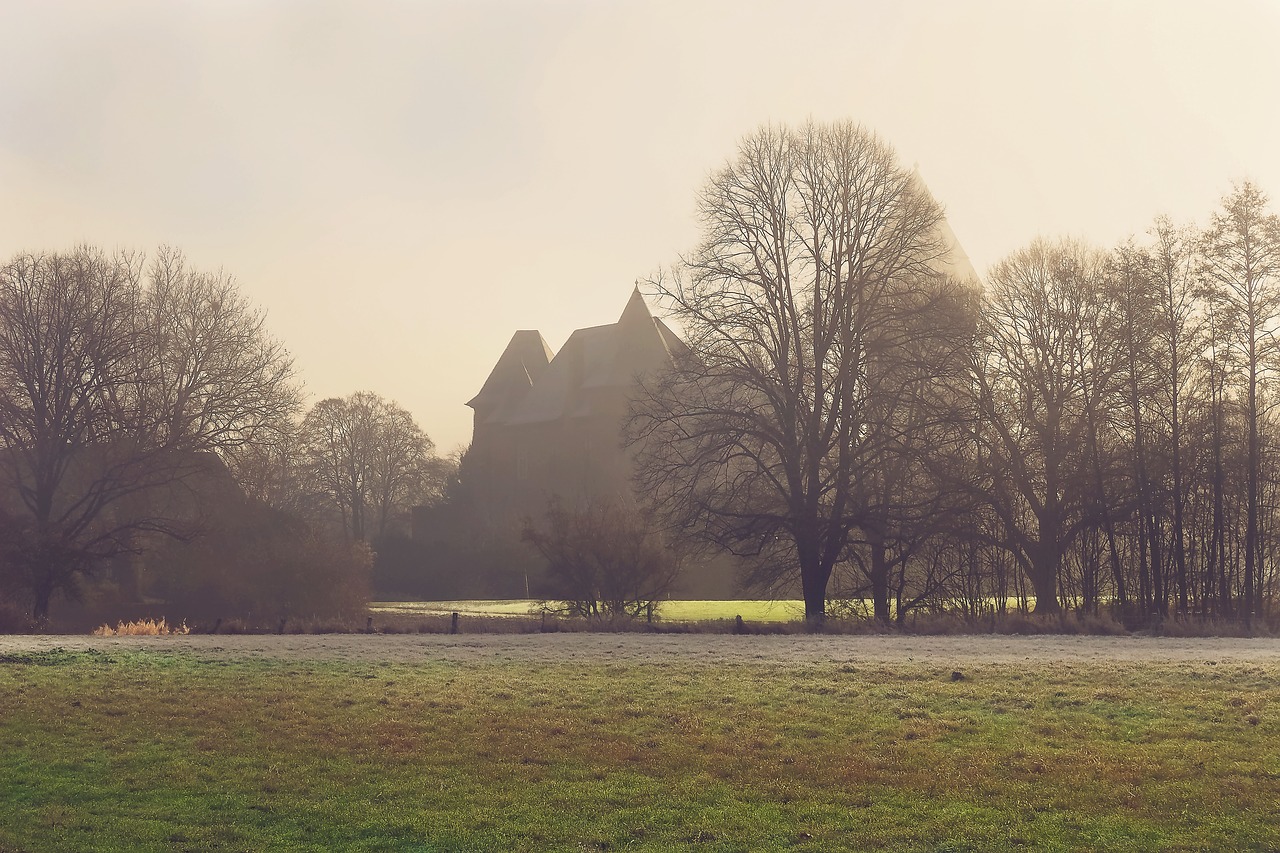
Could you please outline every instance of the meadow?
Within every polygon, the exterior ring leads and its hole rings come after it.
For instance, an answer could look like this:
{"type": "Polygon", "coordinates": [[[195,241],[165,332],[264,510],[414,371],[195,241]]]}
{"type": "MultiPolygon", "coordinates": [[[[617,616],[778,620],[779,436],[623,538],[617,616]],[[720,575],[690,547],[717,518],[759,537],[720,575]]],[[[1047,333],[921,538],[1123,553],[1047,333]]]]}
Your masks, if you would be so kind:
{"type": "MultiPolygon", "coordinates": [[[[804,603],[798,600],[670,600],[661,602],[656,609],[656,615],[661,620],[671,622],[699,622],[717,620],[732,620],[740,614],[747,622],[788,622],[804,619],[804,603]]],[[[493,617],[498,616],[522,616],[537,615],[544,606],[555,609],[559,602],[544,602],[530,600],[478,600],[375,602],[369,606],[372,613],[402,616],[437,616],[457,612],[461,615],[493,617]]]]}
{"type": "Polygon", "coordinates": [[[0,792],[0,850],[800,850],[1272,850],[1280,846],[1280,647],[1273,641],[1043,638],[565,635],[8,638],[0,646],[0,792]]]}

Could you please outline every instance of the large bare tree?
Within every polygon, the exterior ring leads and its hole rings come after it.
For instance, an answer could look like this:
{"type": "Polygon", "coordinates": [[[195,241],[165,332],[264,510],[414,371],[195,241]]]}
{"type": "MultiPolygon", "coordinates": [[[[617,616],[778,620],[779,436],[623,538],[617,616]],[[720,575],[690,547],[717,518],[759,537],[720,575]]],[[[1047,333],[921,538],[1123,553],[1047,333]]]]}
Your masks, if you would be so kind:
{"type": "MultiPolygon", "coordinates": [[[[957,515],[970,516],[972,501],[954,486],[954,459],[964,440],[964,421],[971,415],[966,397],[978,306],[977,292],[965,282],[940,279],[898,292],[871,336],[866,367],[865,416],[850,474],[852,534],[861,552],[852,554],[854,563],[864,566],[875,618],[886,623],[890,617],[890,577],[933,537],[954,535],[957,515]]],[[[900,619],[904,616],[902,585],[895,591],[900,619]]]]}
{"type": "Polygon", "coordinates": [[[672,527],[739,554],[758,558],[759,580],[772,583],[800,577],[807,619],[823,620],[828,581],[855,524],[853,494],[860,463],[876,456],[871,443],[889,435],[872,427],[870,365],[892,346],[895,314],[921,290],[934,285],[949,248],[939,233],[942,210],[879,137],[856,124],[809,124],[801,128],[765,127],[742,140],[736,157],[711,177],[698,200],[704,240],[673,272],[649,282],[650,289],[674,315],[690,348],[673,369],[648,380],[629,420],[628,435],[638,453],[638,486],[672,527]]]}
{"type": "Polygon", "coordinates": [[[77,580],[113,556],[137,549],[139,533],[189,534],[197,527],[200,493],[226,484],[226,471],[215,452],[247,442],[263,426],[297,405],[290,360],[228,281],[208,288],[209,280],[193,274],[163,276],[164,267],[182,266],[175,254],[163,251],[149,281],[143,276],[143,258],[85,247],[66,253],[19,255],[0,268],[0,499],[20,533],[7,539],[7,560],[20,588],[30,595],[35,621],[45,622],[55,592],[74,592],[77,580]]]}

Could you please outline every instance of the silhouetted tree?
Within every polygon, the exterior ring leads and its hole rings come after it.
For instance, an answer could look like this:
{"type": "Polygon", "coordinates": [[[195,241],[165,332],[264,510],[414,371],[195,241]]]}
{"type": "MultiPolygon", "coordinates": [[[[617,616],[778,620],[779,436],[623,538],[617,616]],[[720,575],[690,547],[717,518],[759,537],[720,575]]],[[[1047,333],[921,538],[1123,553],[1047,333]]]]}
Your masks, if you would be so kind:
{"type": "Polygon", "coordinates": [[[1214,215],[1205,237],[1206,273],[1214,288],[1217,306],[1226,314],[1225,321],[1230,332],[1227,342],[1235,351],[1244,398],[1244,413],[1246,432],[1246,528],[1244,536],[1244,577],[1242,587],[1242,606],[1246,618],[1252,615],[1258,600],[1260,572],[1257,565],[1263,551],[1259,516],[1262,451],[1261,427],[1272,402],[1263,398],[1263,381],[1275,373],[1280,346],[1276,336],[1280,329],[1280,219],[1267,210],[1267,197],[1253,184],[1245,181],[1224,199],[1222,210],[1214,215]]]}
{"type": "Polygon", "coordinates": [[[1097,498],[1089,435],[1097,414],[1093,410],[1114,378],[1116,366],[1106,348],[1093,337],[1105,333],[1098,330],[1103,272],[1101,255],[1077,243],[1038,241],[998,263],[989,274],[983,338],[974,372],[982,416],[973,423],[984,475],[976,481],[979,495],[987,497],[1000,523],[1001,544],[1014,554],[1034,589],[1036,613],[1059,611],[1059,584],[1064,556],[1090,519],[1097,498]]]}
{"type": "Polygon", "coordinates": [[[865,412],[855,457],[849,466],[851,545],[866,550],[866,559],[858,562],[865,567],[873,613],[880,622],[889,621],[891,592],[900,620],[911,607],[939,591],[934,583],[921,585],[908,597],[905,565],[936,536],[955,534],[954,516],[972,511],[972,502],[952,487],[950,467],[963,435],[961,420],[967,416],[965,394],[977,320],[978,296],[971,284],[936,276],[894,295],[867,341],[865,412]]]}
{"type": "Polygon", "coordinates": [[[704,240],[674,274],[649,282],[650,288],[674,313],[691,351],[670,370],[646,382],[629,423],[629,438],[638,450],[639,490],[658,506],[665,524],[741,555],[759,557],[757,581],[776,582],[799,575],[807,619],[823,620],[828,582],[856,521],[851,500],[859,463],[874,457],[878,433],[870,429],[868,367],[877,351],[891,349],[891,318],[918,289],[932,287],[949,248],[938,232],[942,211],[913,174],[899,166],[891,148],[871,132],[850,123],[810,124],[798,129],[766,127],[742,140],[736,158],[712,176],[698,200],[704,240]]]}
{"type": "Polygon", "coordinates": [[[191,535],[198,527],[198,486],[224,481],[226,471],[214,453],[249,442],[261,426],[286,415],[297,402],[289,356],[266,335],[261,316],[252,311],[227,279],[188,272],[177,254],[163,250],[145,282],[141,256],[105,253],[87,246],[65,254],[19,255],[0,268],[0,495],[21,532],[9,562],[21,588],[29,592],[34,619],[43,624],[55,592],[74,593],[78,580],[115,555],[139,549],[144,534],[191,535]]]}

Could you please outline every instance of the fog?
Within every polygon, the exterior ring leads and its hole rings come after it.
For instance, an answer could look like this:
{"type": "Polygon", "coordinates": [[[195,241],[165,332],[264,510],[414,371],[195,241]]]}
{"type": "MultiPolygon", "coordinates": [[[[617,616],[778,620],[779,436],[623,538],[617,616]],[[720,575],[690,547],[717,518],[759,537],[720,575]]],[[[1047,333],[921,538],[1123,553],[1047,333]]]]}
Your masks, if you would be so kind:
{"type": "Polygon", "coordinates": [[[1280,75],[1280,8],[1270,3],[953,3],[571,2],[538,3],[68,2],[0,5],[0,24],[8,36],[0,69],[0,253],[67,248],[79,242],[151,250],[164,243],[182,248],[196,266],[231,271],[295,355],[313,399],[367,389],[401,402],[443,450],[470,439],[470,411],[465,408],[515,329],[538,328],[557,349],[573,328],[616,321],[634,284],[696,244],[695,195],[706,174],[732,155],[737,140],[764,122],[853,119],[876,130],[922,172],[979,272],[1040,234],[1080,236],[1106,247],[1147,228],[1156,214],[1203,222],[1235,180],[1250,178],[1274,197],[1280,190],[1280,113],[1273,94],[1280,75]]]}

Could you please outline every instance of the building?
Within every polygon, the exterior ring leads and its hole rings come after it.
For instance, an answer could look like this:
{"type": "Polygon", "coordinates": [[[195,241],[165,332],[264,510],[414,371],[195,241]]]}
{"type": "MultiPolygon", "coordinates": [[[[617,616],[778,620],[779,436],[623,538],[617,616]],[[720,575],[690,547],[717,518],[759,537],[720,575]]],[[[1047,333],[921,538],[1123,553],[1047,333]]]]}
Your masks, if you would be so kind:
{"type": "MultiPolygon", "coordinates": [[[[552,494],[574,504],[598,496],[629,496],[632,457],[622,445],[621,428],[639,376],[664,365],[687,347],[662,320],[653,317],[637,288],[616,323],[576,330],[555,355],[537,330],[516,331],[478,394],[467,403],[474,411],[473,439],[467,462],[474,497],[489,521],[500,523],[540,515],[552,494]]],[[[938,224],[939,235],[950,251],[934,263],[936,270],[957,280],[978,282],[978,275],[945,217],[938,224]]],[[[917,170],[912,177],[919,191],[929,192],[917,170]]]]}
{"type": "Polygon", "coordinates": [[[575,330],[558,353],[553,353],[538,331],[517,330],[478,394],[466,404],[474,410],[473,438],[466,465],[479,504],[494,522],[541,514],[552,494],[572,503],[603,496],[615,497],[630,495],[631,456],[623,446],[621,428],[639,376],[668,363],[686,345],[659,319],[653,316],[637,288],[616,323],[575,330]]]}

